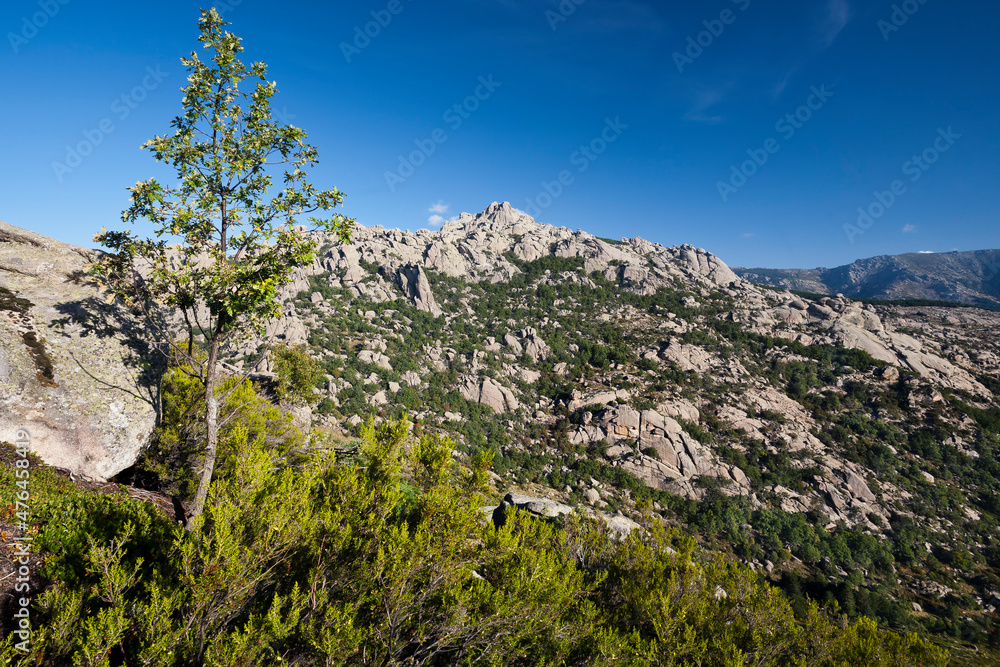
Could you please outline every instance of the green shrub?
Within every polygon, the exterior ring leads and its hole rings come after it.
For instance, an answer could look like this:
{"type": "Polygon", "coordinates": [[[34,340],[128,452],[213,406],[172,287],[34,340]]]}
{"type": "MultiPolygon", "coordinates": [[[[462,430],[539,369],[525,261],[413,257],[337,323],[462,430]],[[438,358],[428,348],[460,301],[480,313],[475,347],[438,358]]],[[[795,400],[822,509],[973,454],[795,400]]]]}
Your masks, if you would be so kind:
{"type": "Polygon", "coordinates": [[[291,347],[284,345],[276,345],[272,351],[273,367],[277,377],[275,392],[280,400],[299,405],[310,403],[315,399],[313,390],[322,377],[323,369],[317,361],[311,357],[304,346],[291,347]]]}
{"type": "MultiPolygon", "coordinates": [[[[193,497],[199,479],[195,471],[199,468],[204,447],[204,424],[200,416],[204,411],[204,385],[188,368],[176,366],[169,368],[162,381],[163,413],[150,445],[137,463],[135,476],[148,486],[153,486],[164,492],[184,498],[193,497]]],[[[252,383],[231,376],[220,381],[216,393],[220,397],[219,414],[220,431],[216,475],[226,475],[235,470],[239,462],[235,457],[235,443],[241,436],[239,430],[245,430],[252,441],[259,437],[277,455],[284,455],[302,443],[302,435],[291,423],[292,418],[259,394],[252,383]]]]}
{"type": "Polygon", "coordinates": [[[71,534],[91,536],[82,555],[79,538],[57,561],[82,563],[40,596],[31,612],[35,630],[28,655],[16,654],[10,640],[0,646],[0,657],[14,664],[246,665],[269,664],[406,665],[418,664],[571,665],[643,665],[836,665],[945,664],[948,656],[917,636],[888,633],[866,618],[847,626],[812,604],[800,603],[798,618],[789,600],[750,569],[698,550],[693,540],[655,520],[621,541],[610,538],[602,522],[571,514],[559,527],[512,511],[500,529],[480,519],[482,476],[490,457],[478,457],[473,472],[456,465],[447,440],[409,437],[409,423],[364,424],[357,455],[339,463],[328,454],[316,454],[295,467],[281,467],[261,435],[238,426],[230,439],[239,466],[213,483],[204,513],[187,532],[134,507],[121,512],[104,499],[62,516],[71,534]]]}

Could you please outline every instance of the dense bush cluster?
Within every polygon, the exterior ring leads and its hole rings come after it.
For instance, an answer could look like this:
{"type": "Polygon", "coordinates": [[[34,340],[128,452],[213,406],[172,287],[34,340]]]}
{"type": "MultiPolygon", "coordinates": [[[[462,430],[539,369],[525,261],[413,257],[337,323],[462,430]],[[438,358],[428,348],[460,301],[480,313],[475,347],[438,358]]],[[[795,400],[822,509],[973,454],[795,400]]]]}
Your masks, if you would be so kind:
{"type": "MultiPolygon", "coordinates": [[[[151,444],[134,467],[125,473],[125,478],[185,499],[191,498],[195,491],[204,448],[204,385],[188,366],[180,365],[169,368],[162,381],[162,418],[153,435],[151,444]]],[[[226,468],[237,464],[233,454],[238,443],[245,439],[259,439],[283,456],[301,444],[304,436],[292,425],[291,417],[260,395],[253,385],[235,376],[222,380],[216,391],[220,405],[219,466],[226,468]]]]}
{"type": "MultiPolygon", "coordinates": [[[[788,600],[751,570],[697,549],[693,541],[655,521],[617,542],[601,523],[574,516],[558,527],[519,513],[498,529],[479,512],[485,458],[476,459],[470,471],[455,465],[447,440],[410,437],[408,422],[365,426],[356,454],[341,460],[319,453],[297,467],[283,467],[263,437],[238,424],[230,438],[229,456],[236,461],[213,483],[208,507],[189,533],[139,501],[83,494],[43,525],[51,586],[35,603],[31,654],[22,657],[7,638],[2,655],[14,664],[135,665],[849,665],[946,664],[945,654],[917,637],[884,631],[867,619],[847,626],[812,605],[802,610],[798,621],[788,600]]],[[[0,488],[12,486],[13,475],[4,469],[0,488]]]]}
{"type": "Polygon", "coordinates": [[[277,345],[271,352],[276,380],[275,393],[280,400],[293,404],[301,405],[313,403],[314,390],[322,375],[322,368],[309,353],[305,346],[297,346],[277,345]]]}

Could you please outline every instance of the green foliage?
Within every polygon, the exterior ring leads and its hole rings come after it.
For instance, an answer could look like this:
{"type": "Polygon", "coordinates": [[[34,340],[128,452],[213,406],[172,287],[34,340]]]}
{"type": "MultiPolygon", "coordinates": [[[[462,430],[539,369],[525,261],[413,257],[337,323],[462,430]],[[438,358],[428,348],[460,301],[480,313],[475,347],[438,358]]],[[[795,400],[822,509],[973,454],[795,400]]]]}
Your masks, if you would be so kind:
{"type": "MultiPolygon", "coordinates": [[[[341,204],[344,196],[336,189],[319,191],[307,181],[306,169],[319,161],[316,149],[304,142],[307,133],[293,126],[282,126],[272,118],[270,106],[277,85],[266,79],[266,65],[260,61],[247,66],[238,59],[243,49],[240,38],[224,30],[227,24],[214,9],[201,12],[199,42],[213,54],[211,64],[202,61],[196,52],[181,60],[189,72],[183,98],[184,111],[172,122],[173,134],[154,138],[143,145],[159,160],[175,167],[179,186],[166,187],[153,178],[130,187],[132,206],[123,213],[123,223],[152,222],[158,240],[144,240],[133,236],[131,231],[103,231],[94,238],[112,251],[94,270],[123,300],[142,303],[155,302],[184,311],[192,337],[196,330],[208,341],[226,339],[239,331],[260,331],[262,324],[279,313],[279,290],[295,269],[313,261],[317,244],[293,229],[298,217],[316,211],[327,211],[341,204]],[[281,191],[272,195],[275,167],[280,168],[281,191]],[[167,237],[180,237],[184,242],[177,248],[167,248],[167,237]],[[208,319],[194,315],[200,304],[208,307],[208,319]],[[138,267],[147,268],[139,280],[138,267]]],[[[312,219],[313,223],[348,240],[353,221],[336,214],[329,220],[312,219]]]]}
{"type": "Polygon", "coordinates": [[[611,364],[625,363],[635,358],[634,353],[622,344],[612,347],[588,341],[581,341],[578,347],[577,358],[580,364],[588,364],[597,368],[605,369],[611,364]]]}
{"type": "Polygon", "coordinates": [[[683,420],[677,420],[685,431],[699,442],[703,444],[708,444],[712,442],[713,438],[711,433],[696,423],[683,420]]]}
{"type": "Polygon", "coordinates": [[[214,481],[204,513],[184,532],[153,511],[140,526],[138,510],[105,513],[93,521],[79,515],[66,515],[67,529],[78,537],[90,534],[86,551],[54,555],[56,564],[84,563],[72,576],[59,580],[34,603],[31,652],[22,658],[7,644],[0,649],[12,664],[228,665],[578,665],[758,665],[945,664],[945,654],[919,638],[888,633],[866,619],[847,627],[811,606],[797,619],[789,602],[751,570],[695,549],[693,541],[657,522],[617,542],[600,522],[572,515],[561,529],[515,511],[500,529],[479,519],[485,456],[468,471],[455,464],[448,440],[409,437],[410,425],[406,420],[362,427],[358,454],[341,462],[320,453],[294,467],[282,467],[262,437],[238,426],[230,440],[241,466],[214,481]],[[413,484],[403,481],[403,468],[413,470],[413,484]]]}
{"type": "Polygon", "coordinates": [[[805,607],[798,623],[788,600],[748,570],[720,558],[701,560],[695,554],[692,540],[672,540],[669,532],[654,526],[647,541],[626,541],[611,564],[606,587],[611,594],[604,604],[613,603],[612,622],[633,638],[633,654],[644,658],[631,664],[684,665],[784,665],[788,664],[849,665],[889,665],[917,663],[945,664],[947,656],[915,635],[884,634],[872,620],[864,619],[842,630],[813,604],[805,607]]]}
{"type": "Polygon", "coordinates": [[[505,258],[520,269],[522,274],[517,277],[518,282],[525,284],[533,282],[548,271],[554,274],[566,272],[576,272],[582,270],[584,263],[583,259],[574,257],[559,257],[553,254],[545,255],[536,260],[525,262],[512,253],[508,253],[505,258]]]}
{"type": "Polygon", "coordinates": [[[1000,378],[992,375],[984,374],[980,374],[977,378],[979,382],[992,392],[995,395],[1000,395],[1000,378]]]}
{"type": "Polygon", "coordinates": [[[274,347],[272,351],[273,367],[277,377],[275,392],[280,400],[299,405],[303,405],[313,401],[313,391],[323,374],[323,369],[303,345],[292,347],[282,344],[274,347]]]}
{"type": "Polygon", "coordinates": [[[159,512],[150,505],[130,499],[116,490],[98,492],[82,490],[67,477],[59,474],[32,453],[28,456],[28,477],[17,477],[17,471],[24,469],[11,465],[20,459],[14,446],[0,441],[0,524],[14,524],[16,507],[15,502],[20,491],[29,491],[30,523],[34,530],[32,550],[46,553],[45,565],[42,572],[44,576],[78,585],[85,573],[85,558],[93,541],[101,542],[113,539],[119,528],[129,523],[141,530],[129,543],[129,557],[134,560],[144,554],[155,562],[160,546],[171,539],[177,527],[170,522],[165,522],[159,512]]]}
{"type": "MultiPolygon", "coordinates": [[[[189,71],[182,101],[184,111],[172,121],[173,135],[156,136],[143,145],[157,160],[171,165],[176,173],[177,187],[165,186],[154,178],[129,187],[131,206],[121,215],[125,224],[150,223],[156,239],[133,236],[133,231],[103,231],[94,238],[111,251],[94,264],[92,273],[110,290],[109,301],[117,298],[153,320],[157,331],[168,329],[163,323],[179,313],[186,327],[186,347],[169,338],[160,342],[197,371],[205,386],[206,446],[200,481],[191,512],[197,516],[203,508],[217,457],[218,427],[215,391],[218,378],[220,349],[246,335],[262,335],[266,322],[280,315],[280,290],[295,270],[314,262],[318,243],[295,229],[299,217],[337,207],[344,201],[339,189],[319,190],[308,181],[306,170],[318,163],[318,150],[307,144],[304,130],[274,121],[270,106],[277,84],[267,81],[265,62],[246,65],[238,58],[243,49],[240,38],[225,30],[226,23],[214,8],[200,12],[198,42],[212,53],[211,64],[201,61],[196,51],[182,61],[189,71]],[[208,352],[203,360],[194,353],[195,338],[201,338],[208,352]],[[173,236],[184,240],[179,246],[167,246],[173,236]],[[275,175],[280,177],[280,191],[273,192],[275,175]]],[[[347,242],[354,222],[337,213],[327,220],[309,218],[314,225],[347,242]]]]}
{"type": "Polygon", "coordinates": [[[526,270],[512,280],[479,284],[427,271],[438,304],[453,317],[449,323],[417,312],[404,299],[381,304],[326,286],[336,296],[314,341],[340,356],[326,361],[327,371],[349,383],[340,393],[338,417],[369,410],[364,378],[375,372],[383,387],[425,354],[426,346],[452,348],[460,355],[439,371],[423,374],[425,382],[418,390],[403,388],[379,414],[387,418],[407,410],[426,413],[428,426],[450,409],[463,417],[441,426],[461,437],[457,449],[464,454],[491,454],[503,484],[538,484],[557,489],[576,488],[590,476],[604,484],[611,511],[625,509],[631,500],[657,503],[663,517],[698,532],[709,546],[747,559],[772,560],[780,570],[801,570],[804,577],[821,576],[827,584],[808,588],[824,601],[837,601],[850,618],[870,615],[897,628],[939,632],[936,619],[945,619],[944,631],[983,644],[989,639],[960,615],[952,619],[944,606],[924,605],[930,616],[912,615],[907,604],[912,572],[898,578],[885,563],[918,570],[926,565],[925,541],[941,556],[959,544],[986,544],[975,571],[960,570],[942,562],[937,575],[944,584],[961,584],[990,566],[986,554],[1000,554],[1000,542],[994,538],[1000,504],[994,481],[1000,474],[1000,439],[993,432],[989,405],[972,395],[944,391],[947,403],[913,409],[927,394],[927,384],[903,368],[897,381],[885,382],[878,370],[885,365],[862,351],[835,345],[809,345],[757,333],[743,324],[715,316],[734,307],[730,296],[689,292],[681,283],[640,296],[600,272],[587,276],[594,285],[580,283],[580,266],[553,259],[521,264],[526,270]],[[926,519],[951,522],[944,531],[926,531],[916,544],[887,529],[877,546],[844,525],[805,532],[803,524],[827,525],[829,520],[817,511],[800,516],[778,511],[782,498],[770,490],[778,484],[823,502],[815,487],[824,476],[821,462],[808,454],[793,452],[777,435],[788,420],[782,413],[756,410],[740,400],[741,386],[724,386],[709,373],[682,372],[661,358],[636,359],[630,352],[660,349],[669,342],[650,325],[663,318],[691,322],[679,342],[699,345],[725,359],[737,359],[749,375],[795,397],[817,423],[813,434],[837,457],[876,472],[867,482],[878,497],[892,485],[913,495],[908,504],[923,526],[926,519]],[[712,487],[700,503],[647,487],[641,479],[605,462],[602,447],[569,444],[573,427],[584,424],[586,408],[570,413],[565,406],[582,383],[629,389],[631,406],[648,409],[678,394],[702,407],[699,424],[684,425],[686,431],[746,474],[763,507],[756,510],[712,487]],[[551,400],[552,425],[495,415],[452,391],[473,352],[484,375],[503,373],[504,352],[483,352],[481,341],[525,328],[533,325],[552,351],[545,361],[520,363],[541,373],[536,383],[513,382],[523,395],[551,400]],[[752,439],[717,417],[717,407],[734,401],[753,418],[763,420],[764,441],[752,439]],[[359,345],[374,334],[384,339],[396,374],[360,363],[354,357],[359,345]],[[975,422],[955,430],[961,403],[975,422]],[[979,455],[948,444],[955,434],[979,455]],[[641,319],[613,317],[623,308],[641,319]],[[922,472],[931,472],[939,482],[928,486],[922,472]],[[970,522],[965,506],[982,516],[970,522]],[[375,311],[375,319],[363,318],[364,311],[375,311]],[[783,518],[762,517],[772,511],[783,518]]]}
{"type": "MultiPolygon", "coordinates": [[[[200,417],[204,412],[203,385],[187,366],[173,366],[164,375],[162,386],[163,413],[150,445],[137,464],[135,474],[148,485],[185,499],[191,498],[198,483],[198,471],[204,450],[204,422],[200,417]]],[[[284,456],[302,442],[302,435],[291,423],[291,418],[257,392],[253,384],[235,376],[223,380],[215,390],[220,402],[220,422],[218,475],[229,475],[238,468],[237,445],[243,438],[260,439],[277,456],[284,456]]]]}
{"type": "MultiPolygon", "coordinates": [[[[81,497],[85,495],[67,478],[56,473],[54,469],[45,466],[40,457],[33,452],[28,452],[28,474],[32,500],[32,513],[34,517],[44,516],[46,504],[51,500],[60,498],[81,497]]],[[[18,463],[22,458],[15,445],[0,440],[0,520],[10,522],[13,517],[19,492],[25,489],[17,486],[17,470],[22,469],[18,463]]]]}
{"type": "Polygon", "coordinates": [[[162,546],[170,542],[177,529],[176,525],[166,520],[154,506],[128,498],[120,494],[73,494],[67,497],[55,498],[45,504],[44,512],[35,515],[42,523],[36,543],[37,548],[48,554],[44,571],[45,576],[76,586],[86,579],[86,557],[93,544],[110,543],[124,526],[130,525],[136,531],[122,546],[119,556],[137,564],[141,559],[165,567],[162,546]]]}
{"type": "Polygon", "coordinates": [[[959,411],[974,419],[979,426],[986,432],[994,434],[1000,434],[1000,407],[992,406],[987,409],[979,408],[971,406],[954,397],[951,402],[959,411]]]}

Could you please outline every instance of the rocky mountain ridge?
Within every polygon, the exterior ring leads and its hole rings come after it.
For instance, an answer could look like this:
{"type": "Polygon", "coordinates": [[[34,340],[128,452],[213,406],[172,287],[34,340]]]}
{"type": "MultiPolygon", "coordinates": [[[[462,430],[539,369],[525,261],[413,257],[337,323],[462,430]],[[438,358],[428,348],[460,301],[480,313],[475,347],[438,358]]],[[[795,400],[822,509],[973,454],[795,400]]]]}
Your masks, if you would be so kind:
{"type": "MultiPolygon", "coordinates": [[[[739,277],[716,256],[692,246],[665,247],[638,238],[607,241],[582,232],[540,224],[504,203],[495,203],[478,215],[464,214],[437,232],[423,230],[413,233],[379,227],[361,228],[350,246],[328,248],[314,266],[299,272],[285,294],[291,302],[284,317],[270,325],[269,333],[291,345],[309,342],[326,317],[339,310],[314,288],[317,280],[340,290],[348,300],[387,304],[404,298],[412,308],[442,319],[445,333],[450,323],[477,317],[466,287],[447,311],[430,275],[501,286],[522,274],[522,266],[548,258],[578,261],[581,270],[539,275],[539,285],[575,283],[584,289],[595,288],[595,272],[617,290],[646,298],[662,290],[688,290],[681,303],[696,311],[717,297],[728,305],[715,319],[737,325],[747,331],[807,346],[827,345],[862,351],[885,367],[879,376],[885,383],[899,378],[901,371],[926,384],[966,393],[988,402],[994,396],[976,377],[984,370],[996,371],[998,359],[991,351],[974,358],[962,355],[952,346],[922,339],[886,323],[876,307],[837,297],[812,301],[758,287],[739,277]],[[309,297],[306,308],[290,305],[299,293],[309,297]]],[[[817,480],[808,493],[779,488],[783,509],[805,512],[819,503],[830,520],[874,526],[869,515],[888,516],[864,480],[873,473],[839,457],[815,437],[818,425],[804,408],[782,392],[757,379],[738,359],[727,359],[683,340],[698,325],[672,315],[656,319],[631,307],[588,315],[655,335],[634,353],[651,367],[671,367],[682,373],[710,374],[742,395],[719,408],[716,416],[733,429],[762,440],[775,438],[788,443],[789,450],[821,458],[817,480]],[[777,426],[749,416],[757,412],[783,414],[784,423],[777,426]]],[[[642,410],[628,404],[646,392],[616,389],[613,378],[586,378],[575,387],[564,408],[587,421],[568,431],[571,445],[609,442],[606,458],[649,484],[693,499],[705,496],[697,481],[704,476],[726,481],[728,492],[752,494],[751,484],[740,467],[722,461],[683,428],[677,418],[699,423],[697,405],[675,393],[642,410]],[[604,406],[599,412],[583,412],[586,405],[604,406]]],[[[492,321],[485,328],[498,333],[472,342],[475,351],[463,354],[451,345],[425,345],[417,354],[419,368],[402,373],[397,383],[368,374],[369,406],[391,406],[403,385],[415,390],[426,384],[428,374],[462,366],[455,388],[467,402],[481,404],[501,415],[523,415],[552,426],[554,405],[531,391],[551,355],[545,333],[559,328],[556,312],[538,322],[492,321]],[[489,374],[488,356],[500,361],[499,372],[489,374]]],[[[391,374],[396,370],[385,348],[405,333],[378,333],[359,345],[358,358],[391,374]]],[[[343,379],[330,378],[326,397],[334,402],[347,387],[343,379]]],[[[883,496],[905,504],[906,492],[883,484],[883,496]]],[[[358,311],[377,329],[382,322],[374,311],[358,311]]],[[[442,424],[463,419],[457,412],[435,416],[442,424]]],[[[553,373],[566,373],[565,364],[553,364],[553,373]]],[[[958,317],[977,319],[971,312],[958,317]]],[[[431,417],[419,410],[416,418],[431,417]]]]}
{"type": "MultiPolygon", "coordinates": [[[[714,254],[689,245],[666,247],[637,238],[611,241],[582,232],[540,224],[505,203],[494,203],[479,215],[463,213],[457,221],[446,223],[438,233],[426,230],[411,233],[377,227],[359,229],[351,245],[328,249],[312,267],[298,271],[284,293],[287,300],[309,288],[309,277],[331,273],[331,283],[377,303],[405,297],[419,310],[442,316],[426,273],[431,270],[470,282],[504,283],[521,272],[511,261],[533,262],[547,256],[581,260],[584,275],[597,271],[626,291],[646,296],[680,284],[697,289],[703,298],[716,289],[737,301],[728,319],[762,331],[779,331],[799,343],[833,342],[864,351],[881,361],[908,369],[950,388],[989,394],[969,373],[915,339],[885,327],[874,306],[858,304],[846,298],[824,298],[816,301],[762,290],[739,276],[714,254]],[[815,323],[823,333],[817,340],[798,327],[815,323]]],[[[295,345],[306,340],[300,318],[287,317],[274,323],[268,332],[295,345]]],[[[527,340],[530,357],[543,358],[544,343],[531,328],[516,333],[527,340]]],[[[519,357],[522,346],[509,333],[496,350],[507,346],[519,357]]],[[[679,350],[674,361],[696,368],[697,362],[679,350]]],[[[499,345],[494,341],[486,341],[487,348],[499,345]]],[[[699,300],[687,297],[693,305],[699,300]]]]}
{"type": "Polygon", "coordinates": [[[734,268],[736,273],[750,281],[782,288],[824,294],[842,294],[854,298],[890,300],[913,299],[950,301],[996,309],[1000,308],[1000,250],[980,250],[964,252],[932,253],[914,253],[891,256],[880,256],[858,260],[850,264],[834,268],[796,269],[734,268]]]}

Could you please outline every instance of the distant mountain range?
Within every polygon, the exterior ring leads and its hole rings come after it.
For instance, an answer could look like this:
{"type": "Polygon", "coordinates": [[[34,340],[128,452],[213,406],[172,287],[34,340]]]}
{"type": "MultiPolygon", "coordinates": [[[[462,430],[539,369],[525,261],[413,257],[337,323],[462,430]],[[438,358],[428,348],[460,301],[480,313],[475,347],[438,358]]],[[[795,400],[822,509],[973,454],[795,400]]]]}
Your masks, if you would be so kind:
{"type": "Polygon", "coordinates": [[[751,282],[794,290],[824,294],[842,294],[849,297],[888,300],[911,299],[950,301],[981,306],[1000,310],[1000,250],[978,250],[963,252],[935,253],[914,253],[891,256],[885,255],[856,261],[850,264],[834,268],[798,269],[777,269],[733,267],[734,272],[751,282]]]}

